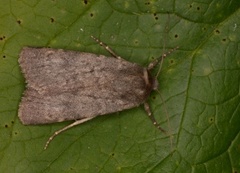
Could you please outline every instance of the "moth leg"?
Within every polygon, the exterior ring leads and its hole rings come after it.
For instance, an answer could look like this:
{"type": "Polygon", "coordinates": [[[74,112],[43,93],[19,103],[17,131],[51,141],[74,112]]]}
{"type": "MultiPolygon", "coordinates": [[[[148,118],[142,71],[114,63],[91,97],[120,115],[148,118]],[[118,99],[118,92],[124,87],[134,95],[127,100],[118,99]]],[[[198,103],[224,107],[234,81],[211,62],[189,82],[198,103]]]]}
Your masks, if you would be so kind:
{"type": "Polygon", "coordinates": [[[147,68],[148,70],[152,70],[154,67],[160,63],[162,64],[159,66],[162,66],[163,59],[165,58],[173,52],[179,48],[178,46],[170,50],[169,51],[162,54],[161,57],[156,59],[150,63],[149,64],[147,68]]]}
{"type": "Polygon", "coordinates": [[[93,36],[90,37],[92,38],[103,47],[111,54],[116,58],[118,59],[125,60],[119,56],[108,46],[104,43],[102,42],[98,39],[93,36]]]}
{"type": "Polygon", "coordinates": [[[66,130],[71,128],[77,125],[81,124],[94,118],[96,117],[88,117],[90,118],[86,118],[78,120],[70,124],[59,130],[54,132],[54,133],[48,140],[45,145],[44,150],[46,150],[51,141],[55,138],[53,137],[57,137],[56,136],[64,131],[66,131],[66,130]]]}
{"type": "Polygon", "coordinates": [[[157,123],[157,122],[153,115],[152,116],[152,112],[151,112],[149,104],[146,102],[144,104],[144,108],[148,116],[151,120],[154,125],[161,131],[165,133],[166,133],[166,131],[160,127],[159,123],[157,123]]]}

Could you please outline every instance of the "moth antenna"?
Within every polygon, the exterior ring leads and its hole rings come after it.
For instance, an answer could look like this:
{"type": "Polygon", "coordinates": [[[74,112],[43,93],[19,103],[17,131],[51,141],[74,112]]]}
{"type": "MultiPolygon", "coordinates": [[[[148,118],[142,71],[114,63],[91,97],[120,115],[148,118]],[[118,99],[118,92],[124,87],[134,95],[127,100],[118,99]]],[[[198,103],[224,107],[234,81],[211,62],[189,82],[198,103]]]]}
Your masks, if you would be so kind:
{"type": "Polygon", "coordinates": [[[156,77],[157,78],[161,70],[164,58],[166,57],[179,48],[179,46],[178,46],[174,48],[169,50],[168,52],[163,53],[161,57],[156,59],[149,64],[147,68],[148,70],[152,70],[154,67],[160,63],[160,66],[158,71],[156,77]]]}
{"type": "Polygon", "coordinates": [[[116,58],[119,59],[124,60],[124,59],[117,55],[111,48],[101,41],[93,36],[91,36],[92,39],[96,41],[99,45],[103,47],[112,55],[116,58]]]}
{"type": "Polygon", "coordinates": [[[171,134],[172,130],[169,119],[169,115],[167,110],[166,105],[162,96],[159,90],[157,89],[156,91],[158,92],[162,101],[163,105],[167,120],[168,127],[169,131],[167,132],[167,136],[171,137],[170,138],[170,142],[171,150],[172,152],[173,146],[173,135],[171,134]]]}
{"type": "MultiPolygon", "coordinates": [[[[151,70],[157,65],[160,63],[159,68],[157,73],[156,78],[158,77],[162,68],[163,61],[165,57],[166,57],[176,50],[176,49],[180,48],[178,46],[172,49],[167,52],[165,52],[166,46],[167,41],[166,34],[164,34],[163,43],[163,53],[160,57],[155,59],[154,61],[149,64],[147,69],[150,70],[151,70]]],[[[169,32],[169,28],[170,16],[168,12],[168,20],[167,20],[165,29],[165,33],[168,33],[169,32]]]]}
{"type": "MultiPolygon", "coordinates": [[[[162,68],[163,61],[164,59],[167,55],[168,54],[164,53],[166,48],[167,40],[167,36],[166,32],[167,34],[169,30],[168,25],[169,27],[170,17],[168,12],[168,19],[166,23],[165,30],[165,32],[163,40],[163,53],[161,57],[159,58],[158,58],[160,62],[159,68],[157,73],[156,78],[158,77],[162,68]]],[[[159,62],[156,64],[157,65],[159,62]]]]}

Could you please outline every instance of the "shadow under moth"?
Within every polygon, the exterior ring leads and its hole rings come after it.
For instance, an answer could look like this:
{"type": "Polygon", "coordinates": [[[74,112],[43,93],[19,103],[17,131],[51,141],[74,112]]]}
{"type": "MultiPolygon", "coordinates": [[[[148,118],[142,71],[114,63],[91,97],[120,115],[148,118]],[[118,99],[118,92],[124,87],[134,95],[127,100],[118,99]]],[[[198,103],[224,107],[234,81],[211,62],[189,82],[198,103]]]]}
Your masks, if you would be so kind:
{"type": "Polygon", "coordinates": [[[25,125],[32,125],[53,123],[65,121],[74,120],[73,123],[55,132],[46,143],[45,149],[56,135],[74,126],[81,124],[98,116],[112,113],[135,107],[143,104],[148,116],[150,117],[154,125],[163,132],[166,132],[159,125],[153,117],[148,104],[147,99],[152,90],[156,90],[158,86],[158,82],[156,78],[151,76],[150,72],[165,56],[171,52],[164,54],[159,58],[150,63],[146,68],[135,63],[129,62],[118,56],[107,46],[96,38],[91,37],[96,41],[113,55],[113,57],[108,57],[103,55],[58,49],[46,48],[35,48],[27,47],[23,48],[20,54],[19,63],[27,84],[27,88],[19,106],[18,115],[21,121],[25,125]]]}

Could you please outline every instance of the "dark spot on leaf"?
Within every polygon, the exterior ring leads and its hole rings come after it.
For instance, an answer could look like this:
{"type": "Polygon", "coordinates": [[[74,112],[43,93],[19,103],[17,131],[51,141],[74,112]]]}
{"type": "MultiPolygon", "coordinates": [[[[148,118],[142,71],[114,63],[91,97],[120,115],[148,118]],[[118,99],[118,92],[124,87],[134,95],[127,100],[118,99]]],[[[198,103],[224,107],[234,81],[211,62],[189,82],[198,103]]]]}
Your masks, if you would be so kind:
{"type": "Polygon", "coordinates": [[[134,43],[137,44],[139,43],[138,40],[135,40],[134,43]]]}
{"type": "Polygon", "coordinates": [[[170,63],[173,64],[175,62],[172,60],[170,60],[170,63]]]}
{"type": "Polygon", "coordinates": [[[54,18],[50,18],[52,24],[55,20],[54,19],[54,18]]]}
{"type": "Polygon", "coordinates": [[[21,20],[17,20],[17,23],[20,24],[21,24],[21,20]]]}
{"type": "Polygon", "coordinates": [[[189,7],[192,8],[192,5],[190,3],[189,7]]]}
{"type": "Polygon", "coordinates": [[[87,0],[86,0],[84,0],[84,4],[86,4],[87,6],[88,2],[87,0]]]}
{"type": "Polygon", "coordinates": [[[156,98],[156,96],[153,96],[152,99],[155,100],[156,98]]]}
{"type": "Polygon", "coordinates": [[[206,31],[206,27],[203,27],[203,31],[206,31]]]}
{"type": "Polygon", "coordinates": [[[93,13],[90,13],[90,16],[93,17],[93,13]]]}
{"type": "Polygon", "coordinates": [[[197,7],[197,10],[200,10],[200,7],[197,7]]]}
{"type": "Polygon", "coordinates": [[[115,154],[113,153],[111,154],[112,158],[115,154]]]}
{"type": "Polygon", "coordinates": [[[216,30],[214,31],[218,34],[220,34],[220,31],[218,30],[216,30]]]}
{"type": "Polygon", "coordinates": [[[150,2],[146,2],[145,5],[150,5],[150,2]]]}
{"type": "Polygon", "coordinates": [[[153,13],[153,14],[155,18],[155,20],[158,20],[157,14],[155,13],[153,13]]]}
{"type": "Polygon", "coordinates": [[[15,132],[13,133],[16,135],[19,133],[15,132]]]}
{"type": "Polygon", "coordinates": [[[178,34],[174,34],[176,35],[173,37],[178,38],[178,34]]]}
{"type": "Polygon", "coordinates": [[[6,58],[5,54],[4,56],[3,54],[3,58],[6,58]]]}
{"type": "Polygon", "coordinates": [[[5,128],[8,128],[8,125],[6,123],[5,128]]]}
{"type": "Polygon", "coordinates": [[[221,40],[224,42],[226,42],[226,39],[224,38],[221,40]]]}
{"type": "Polygon", "coordinates": [[[3,36],[1,38],[0,36],[0,40],[3,40],[7,37],[3,36]]]}
{"type": "Polygon", "coordinates": [[[11,121],[12,124],[14,124],[14,121],[11,121]]]}
{"type": "Polygon", "coordinates": [[[213,123],[214,121],[214,117],[210,117],[209,119],[209,123],[213,123]]]}

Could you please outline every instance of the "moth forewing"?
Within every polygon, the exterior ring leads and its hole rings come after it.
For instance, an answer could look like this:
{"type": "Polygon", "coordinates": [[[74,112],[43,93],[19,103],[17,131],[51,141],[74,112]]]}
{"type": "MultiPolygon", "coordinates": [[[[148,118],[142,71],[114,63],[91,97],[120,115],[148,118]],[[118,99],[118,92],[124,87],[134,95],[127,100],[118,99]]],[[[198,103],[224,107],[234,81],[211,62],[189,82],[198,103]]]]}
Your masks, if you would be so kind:
{"type": "Polygon", "coordinates": [[[148,103],[146,102],[150,92],[158,87],[158,81],[150,75],[150,70],[156,66],[158,62],[152,63],[146,68],[139,66],[138,64],[129,62],[118,56],[107,46],[96,38],[92,37],[96,41],[115,57],[107,57],[103,55],[98,55],[90,53],[47,48],[31,48],[27,47],[22,49],[19,60],[19,63],[27,83],[27,88],[19,106],[18,115],[22,123],[26,125],[37,124],[43,124],[54,123],[64,121],[75,120],[75,122],[57,131],[50,137],[45,146],[45,149],[56,135],[72,127],[87,121],[95,117],[128,109],[144,104],[145,110],[155,126],[162,131],[165,132],[156,121],[152,114],[148,103]]]}
{"type": "Polygon", "coordinates": [[[78,119],[111,113],[138,106],[140,104],[142,104],[149,93],[149,88],[146,88],[145,81],[143,75],[143,68],[136,64],[111,57],[99,56],[94,54],[45,48],[24,48],[19,61],[27,82],[27,87],[19,109],[19,117],[24,124],[44,124],[78,119]],[[27,56],[31,51],[31,57],[27,56]],[[71,58],[67,55],[71,54],[71,58]]]}

